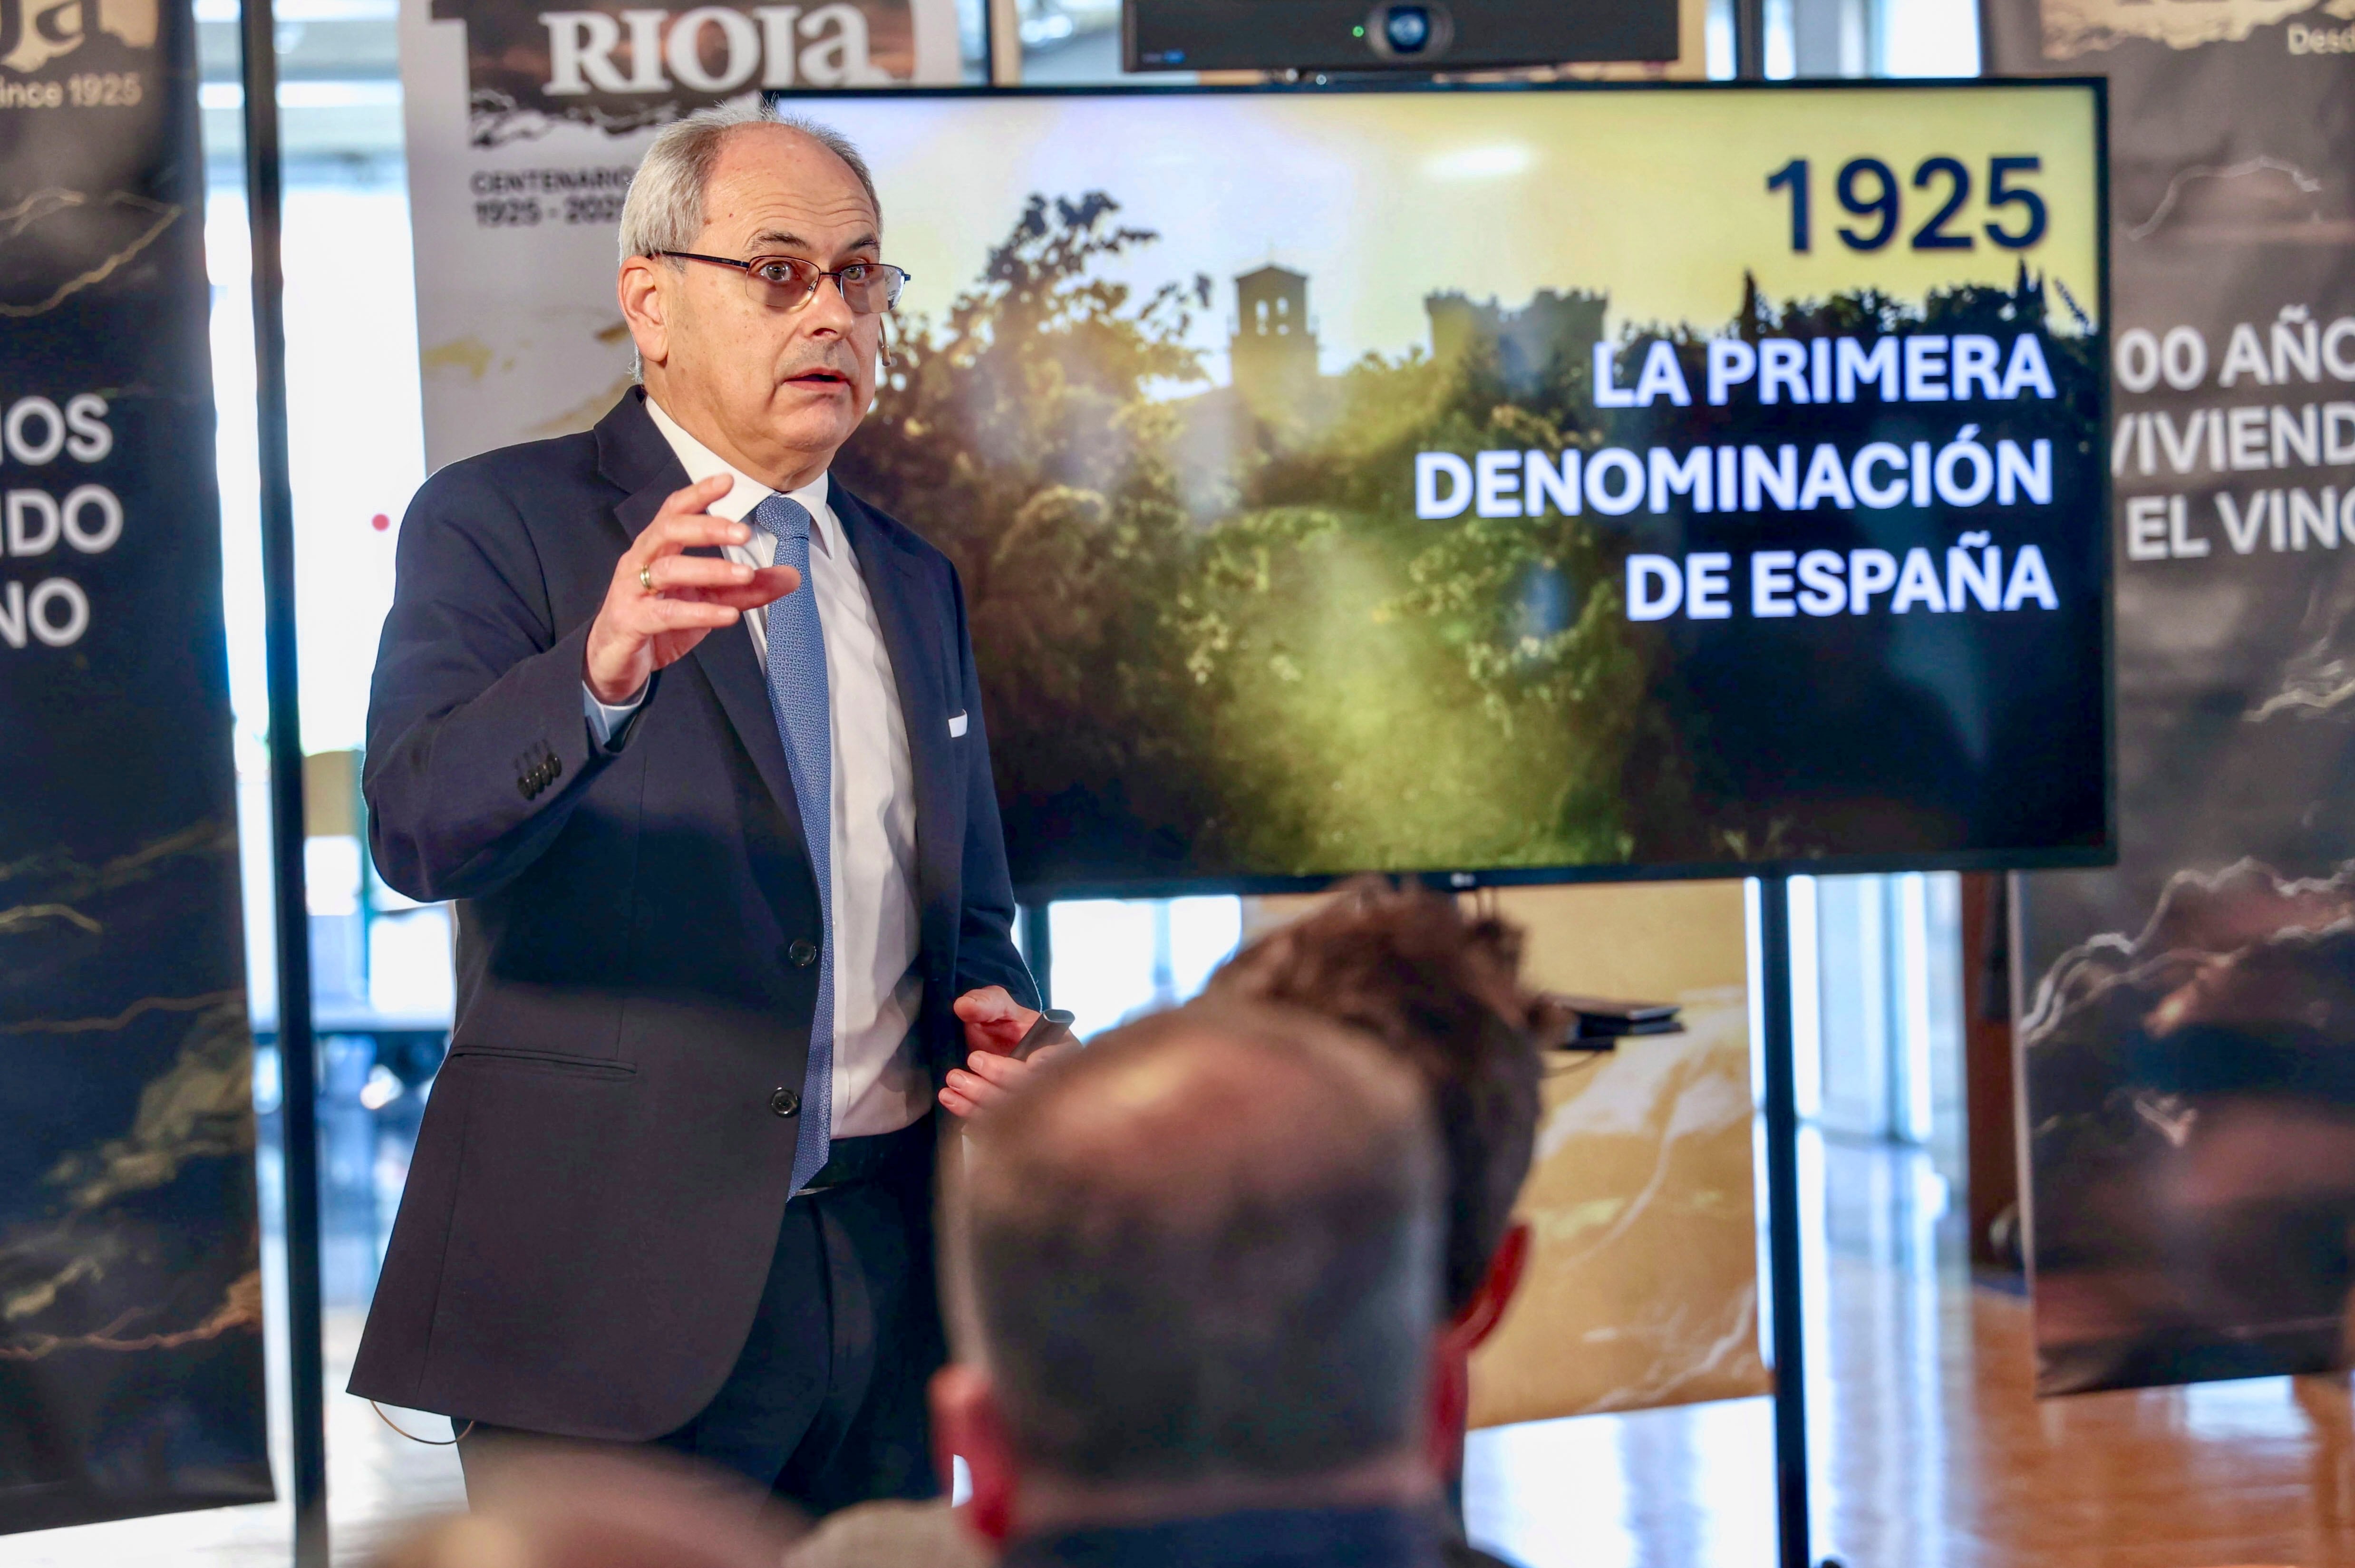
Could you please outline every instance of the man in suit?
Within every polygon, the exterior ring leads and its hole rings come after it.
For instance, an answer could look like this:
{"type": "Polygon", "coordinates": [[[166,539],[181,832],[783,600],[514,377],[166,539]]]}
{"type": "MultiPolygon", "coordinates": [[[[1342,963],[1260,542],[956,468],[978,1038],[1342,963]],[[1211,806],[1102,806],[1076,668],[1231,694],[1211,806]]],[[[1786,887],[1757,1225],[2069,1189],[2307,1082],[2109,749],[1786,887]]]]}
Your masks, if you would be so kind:
{"type": "Polygon", "coordinates": [[[375,861],[390,886],[458,906],[458,1008],[350,1384],[355,1394],[452,1416],[473,1491],[496,1484],[499,1460],[551,1443],[658,1444],[738,1471],[819,1513],[867,1498],[932,1492],[922,1387],[944,1354],[930,1264],[934,1105],[966,1110],[959,1086],[1006,1085],[1028,1069],[1003,1056],[1035,1019],[1036,988],[1008,935],[1013,906],[961,588],[946,559],[827,478],[828,464],[872,400],[881,325],[902,277],[880,259],[880,213],[863,162],[837,134],[744,109],[705,112],[664,130],[648,151],[623,214],[619,292],[643,379],[591,432],[485,453],[434,475],[408,512],[372,695],[366,783],[375,861]]]}
{"type": "Polygon", "coordinates": [[[1444,1171],[1428,1095],[1412,1068],[1353,1033],[1308,1013],[1196,1005],[1117,1029],[979,1115],[949,1267],[958,1360],[934,1381],[933,1402],[943,1449],[966,1459],[973,1480],[967,1523],[1005,1546],[1004,1568],[1441,1568],[1444,1534],[1439,1485],[1425,1443],[1438,1316],[1444,1171]]]}

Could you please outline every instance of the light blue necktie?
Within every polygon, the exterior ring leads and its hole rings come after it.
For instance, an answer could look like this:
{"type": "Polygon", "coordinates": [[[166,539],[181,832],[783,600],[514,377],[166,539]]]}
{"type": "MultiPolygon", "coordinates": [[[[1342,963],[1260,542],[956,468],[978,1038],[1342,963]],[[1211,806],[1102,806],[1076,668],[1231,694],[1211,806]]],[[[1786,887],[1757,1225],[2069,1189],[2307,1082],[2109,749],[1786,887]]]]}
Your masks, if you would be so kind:
{"type": "Polygon", "coordinates": [[[816,1004],[812,1028],[792,1181],[796,1193],[815,1177],[829,1157],[835,1019],[835,980],[831,898],[831,746],[827,665],[810,567],[812,516],[804,507],[785,496],[773,496],[756,507],[749,520],[776,539],[775,564],[793,566],[801,575],[800,587],[766,607],[766,676],[771,706],[784,747],[818,893],[822,923],[816,1004]]]}

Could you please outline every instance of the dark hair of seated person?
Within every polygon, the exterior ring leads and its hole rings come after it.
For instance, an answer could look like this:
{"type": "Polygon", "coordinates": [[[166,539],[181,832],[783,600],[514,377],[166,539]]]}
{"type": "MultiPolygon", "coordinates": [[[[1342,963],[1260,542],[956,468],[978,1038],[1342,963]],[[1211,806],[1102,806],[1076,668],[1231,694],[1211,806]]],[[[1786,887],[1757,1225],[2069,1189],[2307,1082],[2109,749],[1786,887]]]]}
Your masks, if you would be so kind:
{"type": "Polygon", "coordinates": [[[1444,1291],[1446,1312],[1460,1316],[1470,1307],[1511,1223],[1513,1206],[1530,1168],[1540,1108],[1540,1046],[1558,1036],[1567,1019],[1518,980],[1523,938],[1519,928],[1492,914],[1466,915],[1454,898],[1417,885],[1368,878],[1350,882],[1312,913],[1246,944],[1212,976],[1204,993],[1207,999],[1244,1000],[1295,1007],[1346,1024],[1380,1042],[1416,1069],[1433,1099],[1448,1168],[1444,1291]]]}

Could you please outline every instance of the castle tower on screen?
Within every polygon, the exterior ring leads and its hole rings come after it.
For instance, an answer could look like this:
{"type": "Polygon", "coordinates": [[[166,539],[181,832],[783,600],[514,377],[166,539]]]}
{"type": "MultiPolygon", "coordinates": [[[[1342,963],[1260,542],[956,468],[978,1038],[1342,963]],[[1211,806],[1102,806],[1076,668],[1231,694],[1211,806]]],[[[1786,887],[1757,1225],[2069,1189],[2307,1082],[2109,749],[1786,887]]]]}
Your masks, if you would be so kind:
{"type": "Polygon", "coordinates": [[[1563,292],[1550,288],[1539,290],[1525,307],[1505,308],[1493,297],[1482,304],[1459,292],[1434,293],[1424,298],[1433,359],[1451,365],[1476,354],[1493,354],[1495,372],[1507,391],[1525,396],[1584,375],[1594,345],[1603,339],[1608,292],[1576,289],[1563,292]]]}
{"type": "MultiPolygon", "coordinates": [[[[1583,378],[1594,345],[1603,338],[1608,291],[1540,289],[1522,306],[1509,308],[1492,297],[1482,303],[1456,291],[1432,293],[1424,299],[1433,359],[1445,365],[1476,357],[1491,367],[1507,391],[1524,397],[1583,378]]],[[[1308,308],[1309,276],[1271,263],[1234,278],[1237,314],[1230,339],[1231,385],[1248,415],[1273,431],[1294,432],[1318,421],[1332,407],[1332,389],[1319,368],[1319,341],[1308,308]]]]}
{"type": "Polygon", "coordinates": [[[1294,424],[1319,395],[1318,342],[1307,309],[1308,277],[1271,263],[1235,278],[1238,316],[1230,344],[1231,384],[1250,412],[1263,422],[1277,426],[1294,424]]]}

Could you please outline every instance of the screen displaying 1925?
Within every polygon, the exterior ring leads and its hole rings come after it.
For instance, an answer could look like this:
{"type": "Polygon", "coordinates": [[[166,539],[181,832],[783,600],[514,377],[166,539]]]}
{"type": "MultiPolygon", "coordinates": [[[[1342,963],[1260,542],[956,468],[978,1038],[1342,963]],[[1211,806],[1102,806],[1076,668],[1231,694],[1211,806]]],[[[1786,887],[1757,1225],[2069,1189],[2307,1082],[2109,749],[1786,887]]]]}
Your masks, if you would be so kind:
{"type": "Polygon", "coordinates": [[[1026,895],[1271,886],[1370,869],[1536,880],[1792,869],[2091,864],[2111,858],[2102,105],[2096,84],[1907,87],[1097,92],[830,99],[818,111],[866,149],[879,189],[887,258],[911,270],[879,402],[837,466],[850,487],[925,531],[961,569],[1015,875],[1026,895]]]}

